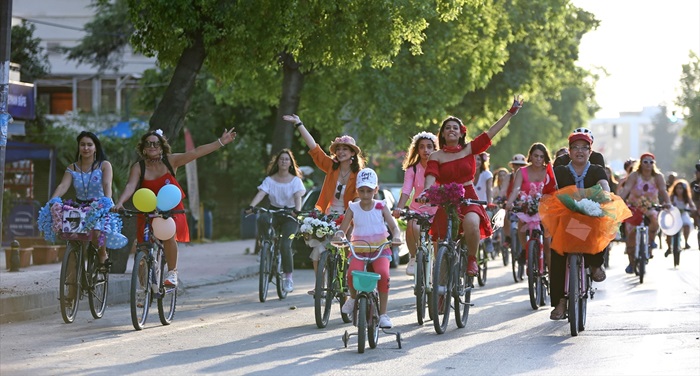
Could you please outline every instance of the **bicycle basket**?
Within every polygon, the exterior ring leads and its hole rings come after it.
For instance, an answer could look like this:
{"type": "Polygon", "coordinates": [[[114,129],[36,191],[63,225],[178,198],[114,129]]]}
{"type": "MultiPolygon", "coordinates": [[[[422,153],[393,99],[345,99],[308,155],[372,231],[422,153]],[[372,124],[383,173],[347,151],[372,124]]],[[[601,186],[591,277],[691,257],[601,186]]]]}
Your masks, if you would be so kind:
{"type": "Polygon", "coordinates": [[[60,238],[64,240],[89,240],[91,234],[85,228],[85,223],[86,213],[78,208],[74,208],[72,209],[64,209],[62,216],[62,226],[61,224],[62,231],[59,235],[60,238]]]}
{"type": "Polygon", "coordinates": [[[353,281],[353,286],[356,290],[364,292],[371,292],[375,290],[377,286],[377,282],[380,280],[381,276],[376,273],[360,271],[352,271],[353,281]]]}

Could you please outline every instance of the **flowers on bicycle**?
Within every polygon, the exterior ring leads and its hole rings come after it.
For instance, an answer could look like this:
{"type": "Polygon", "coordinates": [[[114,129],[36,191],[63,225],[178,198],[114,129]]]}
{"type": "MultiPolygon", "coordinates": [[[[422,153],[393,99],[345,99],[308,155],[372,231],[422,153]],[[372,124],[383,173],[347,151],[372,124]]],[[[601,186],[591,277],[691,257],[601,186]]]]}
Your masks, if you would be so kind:
{"type": "Polygon", "coordinates": [[[593,217],[600,217],[604,214],[600,205],[601,204],[587,198],[584,198],[576,202],[576,205],[581,213],[593,217]]]}
{"type": "Polygon", "coordinates": [[[327,236],[333,235],[339,228],[339,227],[334,216],[328,215],[316,216],[310,215],[310,216],[303,218],[301,225],[299,229],[299,233],[306,238],[312,236],[322,240],[327,236]]]}
{"type": "Polygon", "coordinates": [[[451,205],[455,207],[460,205],[465,192],[463,184],[453,183],[438,186],[434,185],[424,192],[424,195],[431,204],[443,206],[447,206],[451,205]]]}
{"type": "Polygon", "coordinates": [[[38,225],[40,231],[44,233],[44,238],[48,241],[55,242],[58,234],[66,231],[62,226],[64,219],[64,213],[71,212],[75,220],[74,226],[70,227],[71,231],[80,229],[80,232],[84,233],[93,230],[100,230],[99,243],[100,246],[104,244],[105,234],[111,233],[120,234],[122,227],[122,222],[120,217],[115,213],[111,213],[110,209],[113,205],[111,198],[103,197],[93,201],[89,204],[82,204],[69,200],[63,201],[58,197],[52,199],[48,202],[39,210],[38,225]]]}

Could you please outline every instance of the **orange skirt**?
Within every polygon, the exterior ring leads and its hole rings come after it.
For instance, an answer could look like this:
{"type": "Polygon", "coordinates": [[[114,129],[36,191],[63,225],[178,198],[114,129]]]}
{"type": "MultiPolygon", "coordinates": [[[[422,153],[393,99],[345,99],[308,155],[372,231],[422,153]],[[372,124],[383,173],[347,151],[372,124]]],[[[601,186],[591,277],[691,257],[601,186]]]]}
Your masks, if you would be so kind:
{"type": "Polygon", "coordinates": [[[611,193],[609,195],[611,200],[600,205],[604,215],[600,217],[593,217],[571,210],[557,196],[564,195],[577,199],[586,198],[587,190],[579,189],[574,186],[569,186],[556,191],[550,195],[543,196],[539,205],[539,214],[546,231],[552,238],[551,248],[561,255],[565,253],[576,253],[595,254],[601,252],[616,236],[620,223],[632,215],[629,209],[621,197],[611,193]]]}

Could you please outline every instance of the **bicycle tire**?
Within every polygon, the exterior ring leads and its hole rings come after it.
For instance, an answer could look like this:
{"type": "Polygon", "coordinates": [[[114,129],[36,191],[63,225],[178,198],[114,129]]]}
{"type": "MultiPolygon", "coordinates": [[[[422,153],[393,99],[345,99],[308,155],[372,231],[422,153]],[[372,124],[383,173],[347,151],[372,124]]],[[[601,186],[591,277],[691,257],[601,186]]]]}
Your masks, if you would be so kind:
{"type": "Polygon", "coordinates": [[[529,298],[531,306],[534,310],[539,310],[538,283],[538,276],[537,269],[535,266],[537,253],[536,253],[539,249],[539,243],[537,239],[533,239],[528,242],[527,259],[527,268],[528,286],[529,298]]]}
{"type": "Polygon", "coordinates": [[[280,300],[287,298],[288,293],[283,287],[283,272],[281,263],[282,261],[280,251],[277,246],[275,246],[273,267],[273,273],[275,278],[276,288],[277,295],[280,300]]]}
{"type": "Polygon", "coordinates": [[[81,242],[68,241],[66,247],[67,247],[62,261],[59,284],[59,297],[61,314],[64,322],[68,324],[73,323],[77,314],[81,292],[81,281],[82,264],[81,260],[82,246],[81,242]],[[73,295],[75,298],[68,298],[73,295]]]}
{"type": "Polygon", "coordinates": [[[645,247],[647,247],[646,240],[642,234],[639,238],[639,257],[637,260],[637,272],[639,279],[639,283],[643,285],[646,268],[646,252],[647,252],[645,247]]]}
{"type": "Polygon", "coordinates": [[[680,244],[680,232],[674,236],[672,240],[673,252],[673,257],[674,267],[675,267],[679,266],[681,249],[680,244]]]}
{"type": "Polygon", "coordinates": [[[479,286],[481,287],[485,286],[487,280],[488,262],[488,254],[486,250],[485,242],[480,242],[477,252],[478,252],[477,257],[477,264],[478,268],[477,279],[479,286]]]}
{"type": "Polygon", "coordinates": [[[269,241],[265,240],[262,245],[260,250],[259,279],[259,302],[265,302],[267,297],[269,285],[270,277],[270,267],[272,262],[270,253],[271,251],[271,245],[269,241]]]}
{"type": "Polygon", "coordinates": [[[332,282],[335,277],[335,267],[329,266],[330,255],[330,251],[324,251],[321,255],[318,264],[316,276],[314,300],[315,316],[316,324],[318,328],[325,328],[328,323],[333,302],[334,299],[333,282],[332,282]]]}
{"type": "Polygon", "coordinates": [[[416,298],[416,311],[417,321],[419,325],[423,325],[425,317],[427,301],[426,300],[427,293],[426,286],[426,274],[425,270],[427,263],[425,259],[426,255],[422,247],[417,250],[416,256],[415,275],[415,281],[414,294],[416,298]]]}
{"type": "Polygon", "coordinates": [[[580,284],[579,286],[580,270],[578,255],[568,255],[568,269],[569,275],[568,298],[568,319],[570,327],[571,336],[578,336],[578,330],[580,310],[579,306],[580,284]]]}
{"type": "Polygon", "coordinates": [[[580,280],[580,288],[581,294],[579,297],[579,308],[578,327],[578,331],[581,332],[585,330],[586,322],[587,307],[588,297],[588,286],[590,286],[590,277],[588,272],[584,268],[582,277],[580,280]]]}
{"type": "MultiPolygon", "coordinates": [[[[509,258],[510,252],[503,245],[500,241],[496,243],[498,248],[497,248],[502,256],[503,266],[508,266],[509,262],[509,258]]],[[[504,236],[502,232],[500,236],[504,236]]]]}
{"type": "Polygon", "coordinates": [[[142,330],[147,319],[150,306],[152,299],[151,283],[152,273],[147,257],[148,249],[138,249],[134,259],[134,265],[132,269],[130,292],[130,307],[132,323],[136,330],[142,330]]]}
{"type": "Polygon", "coordinates": [[[471,305],[471,293],[474,276],[468,276],[466,272],[467,263],[466,258],[467,257],[466,252],[463,252],[462,257],[460,257],[460,263],[456,266],[457,270],[453,274],[455,278],[455,289],[453,292],[455,321],[458,328],[464,328],[466,325],[471,305]]]}
{"type": "Polygon", "coordinates": [[[160,293],[157,299],[159,318],[162,325],[170,325],[174,317],[176,308],[177,292],[177,287],[166,287],[163,283],[163,276],[165,276],[166,271],[165,267],[167,263],[160,263],[160,274],[161,278],[158,282],[160,287],[160,293]]]}
{"type": "Polygon", "coordinates": [[[517,226],[514,234],[516,235],[512,236],[511,253],[511,261],[513,278],[515,283],[521,282],[524,278],[523,279],[524,270],[524,266],[520,261],[520,255],[522,251],[519,243],[519,239],[517,235],[517,226]]]}
{"type": "Polygon", "coordinates": [[[97,267],[98,257],[98,251],[92,245],[88,245],[88,261],[87,266],[88,274],[86,275],[87,279],[87,292],[89,304],[92,316],[96,319],[102,318],[106,308],[107,304],[109,273],[106,269],[101,270],[97,267]]]}
{"type": "Polygon", "coordinates": [[[379,304],[377,295],[373,293],[368,299],[369,305],[368,309],[367,322],[367,336],[370,348],[373,349],[377,347],[379,336],[379,312],[378,310],[379,304]]]}
{"type": "Polygon", "coordinates": [[[364,353],[367,340],[367,333],[368,327],[367,323],[368,311],[368,304],[366,296],[359,295],[357,302],[357,317],[358,339],[358,353],[364,353]]]}
{"type": "Polygon", "coordinates": [[[449,321],[451,289],[451,283],[452,265],[450,265],[449,250],[446,246],[440,246],[435,263],[433,275],[433,289],[431,301],[435,315],[433,322],[435,330],[437,334],[443,334],[447,327],[449,321]]]}

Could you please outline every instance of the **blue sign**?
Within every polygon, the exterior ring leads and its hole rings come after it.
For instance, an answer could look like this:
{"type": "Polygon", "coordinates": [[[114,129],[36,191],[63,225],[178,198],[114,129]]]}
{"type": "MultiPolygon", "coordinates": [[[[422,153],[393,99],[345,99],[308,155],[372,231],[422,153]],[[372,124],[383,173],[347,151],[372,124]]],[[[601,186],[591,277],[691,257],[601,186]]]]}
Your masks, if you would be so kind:
{"type": "Polygon", "coordinates": [[[5,223],[5,234],[3,237],[3,243],[12,241],[17,237],[35,236],[36,232],[36,220],[38,216],[38,209],[30,203],[19,203],[12,207],[11,211],[5,223]]]}
{"type": "Polygon", "coordinates": [[[35,118],[35,89],[34,84],[25,83],[13,81],[9,83],[8,111],[13,118],[31,120],[35,118]]]}

